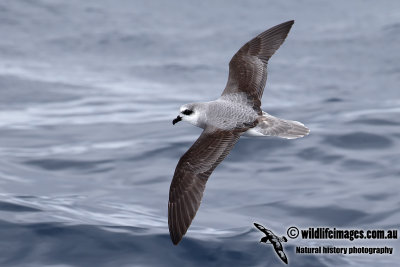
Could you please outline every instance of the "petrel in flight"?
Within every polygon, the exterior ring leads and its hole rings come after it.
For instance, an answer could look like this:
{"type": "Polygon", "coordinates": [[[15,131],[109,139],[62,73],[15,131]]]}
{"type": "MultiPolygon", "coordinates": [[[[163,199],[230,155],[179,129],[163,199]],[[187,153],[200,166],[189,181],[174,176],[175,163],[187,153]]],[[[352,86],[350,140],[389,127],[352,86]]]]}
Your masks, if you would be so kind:
{"type": "Polygon", "coordinates": [[[267,243],[268,241],[273,245],[276,252],[280,259],[287,264],[288,264],[288,260],[284,252],[283,251],[283,247],[281,243],[282,242],[287,242],[287,240],[285,236],[281,237],[276,236],[272,231],[259,224],[255,223],[254,224],[255,226],[266,235],[266,236],[261,239],[260,242],[267,243]]]}
{"type": "Polygon", "coordinates": [[[182,120],[204,129],[199,138],[179,160],[170,187],[168,207],[168,222],[171,239],[174,244],[178,244],[187,231],[200,205],[207,180],[219,163],[223,161],[243,133],[252,136],[275,136],[290,139],[302,137],[309,133],[309,129],[299,122],[277,118],[261,110],[261,100],[267,77],[267,62],[284,41],[294,22],[293,19],[273,27],[260,34],[242,46],[229,62],[229,77],[225,88],[220,97],[213,101],[186,104],[180,107],[180,113],[173,121],[173,125],[182,120]]]}

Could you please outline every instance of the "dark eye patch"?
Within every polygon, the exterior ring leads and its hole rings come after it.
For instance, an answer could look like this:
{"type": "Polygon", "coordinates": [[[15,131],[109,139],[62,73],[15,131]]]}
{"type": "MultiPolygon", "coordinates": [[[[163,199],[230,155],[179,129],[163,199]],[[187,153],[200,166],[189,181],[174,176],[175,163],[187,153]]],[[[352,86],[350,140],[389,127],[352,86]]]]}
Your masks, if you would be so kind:
{"type": "Polygon", "coordinates": [[[181,113],[185,115],[189,115],[193,113],[193,111],[188,109],[185,109],[185,110],[181,112],[181,113]]]}

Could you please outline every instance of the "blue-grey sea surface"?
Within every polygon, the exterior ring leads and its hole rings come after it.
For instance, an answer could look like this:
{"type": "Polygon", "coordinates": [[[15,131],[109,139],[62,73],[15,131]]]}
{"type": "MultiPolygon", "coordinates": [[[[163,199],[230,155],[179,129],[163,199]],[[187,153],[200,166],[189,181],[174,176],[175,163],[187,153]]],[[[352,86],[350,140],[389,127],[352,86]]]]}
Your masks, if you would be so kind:
{"type": "MultiPolygon", "coordinates": [[[[345,229],[400,229],[400,1],[323,1],[311,0],[289,1],[139,1],[19,0],[0,2],[0,266],[284,266],[270,245],[257,243],[263,235],[253,226],[253,222],[260,223],[281,237],[291,225],[305,230],[309,227],[333,227],[345,229]],[[200,209],[184,239],[177,247],[172,244],[168,233],[167,210],[169,186],[178,160],[200,134],[202,130],[183,122],[172,127],[172,119],[178,115],[180,105],[191,102],[213,100],[221,94],[227,80],[229,60],[244,43],[268,28],[292,18],[296,21],[284,44],[269,61],[269,75],[261,107],[272,115],[302,122],[312,130],[309,136],[295,140],[272,138],[242,138],[226,159],[210,177],[200,209]]],[[[291,266],[396,266],[400,260],[399,240],[303,240],[297,237],[283,244],[291,266]],[[325,246],[345,246],[394,247],[393,255],[341,254],[303,255],[295,253],[295,246],[325,246]]]]}

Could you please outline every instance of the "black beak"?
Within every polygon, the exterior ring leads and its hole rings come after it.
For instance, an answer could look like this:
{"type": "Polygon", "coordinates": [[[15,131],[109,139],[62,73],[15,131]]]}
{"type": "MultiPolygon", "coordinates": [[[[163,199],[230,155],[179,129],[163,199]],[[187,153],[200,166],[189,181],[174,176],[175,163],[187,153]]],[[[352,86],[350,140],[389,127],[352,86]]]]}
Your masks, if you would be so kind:
{"type": "Polygon", "coordinates": [[[174,126],[177,122],[178,122],[182,120],[182,117],[178,115],[172,122],[174,126]]]}

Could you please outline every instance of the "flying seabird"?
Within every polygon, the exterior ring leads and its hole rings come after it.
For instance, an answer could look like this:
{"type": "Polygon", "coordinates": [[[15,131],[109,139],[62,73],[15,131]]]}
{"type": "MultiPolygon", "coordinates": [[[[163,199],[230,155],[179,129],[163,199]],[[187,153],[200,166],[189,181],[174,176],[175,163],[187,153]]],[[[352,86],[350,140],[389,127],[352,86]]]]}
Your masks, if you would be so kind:
{"type": "Polygon", "coordinates": [[[282,246],[281,242],[287,242],[287,240],[285,236],[281,237],[276,236],[271,230],[267,229],[261,225],[256,223],[254,223],[255,226],[266,235],[265,237],[261,238],[260,242],[267,243],[268,241],[273,245],[276,252],[280,259],[287,264],[288,264],[288,260],[286,255],[283,250],[283,246],[282,246]]]}
{"type": "Polygon", "coordinates": [[[294,22],[291,20],[273,27],[263,32],[242,46],[229,62],[229,77],[225,88],[221,96],[216,100],[208,102],[186,104],[180,107],[180,113],[173,121],[173,125],[182,120],[204,129],[201,135],[185,154],[179,160],[170,186],[168,208],[168,222],[171,239],[175,245],[179,243],[189,227],[200,205],[207,180],[216,167],[228,154],[242,134],[253,136],[275,136],[290,139],[302,137],[309,133],[309,129],[299,122],[277,118],[261,110],[261,100],[267,77],[267,62],[284,41],[294,22]]]}

